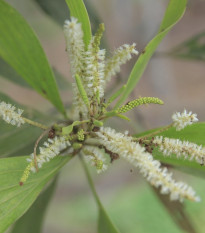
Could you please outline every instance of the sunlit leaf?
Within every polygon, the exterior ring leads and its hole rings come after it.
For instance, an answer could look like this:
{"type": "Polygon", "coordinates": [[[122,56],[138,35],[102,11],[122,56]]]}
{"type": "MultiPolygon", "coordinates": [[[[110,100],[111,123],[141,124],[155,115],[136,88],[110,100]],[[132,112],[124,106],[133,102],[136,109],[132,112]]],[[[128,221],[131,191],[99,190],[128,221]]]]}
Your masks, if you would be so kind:
{"type": "Polygon", "coordinates": [[[47,163],[40,169],[38,173],[31,174],[28,179],[23,186],[19,186],[19,181],[27,165],[26,156],[22,157],[17,157],[1,159],[0,164],[0,226],[0,232],[3,232],[13,223],[25,213],[35,200],[43,188],[55,175],[62,166],[69,161],[71,157],[67,156],[63,157],[59,156],[47,163]]]}
{"type": "Polygon", "coordinates": [[[123,93],[115,108],[119,107],[127,98],[131,92],[132,92],[143,73],[150,59],[160,43],[165,36],[180,19],[183,16],[185,9],[187,1],[185,0],[170,0],[170,1],[161,24],[158,34],[150,41],[143,51],[139,57],[132,70],[127,83],[126,88],[123,93]]]}
{"type": "Polygon", "coordinates": [[[12,233],[41,233],[42,231],[42,227],[44,218],[47,208],[55,190],[57,181],[56,177],[49,185],[46,189],[46,190],[41,193],[31,207],[15,224],[11,232],[12,233]]]}
{"type": "Polygon", "coordinates": [[[0,2],[0,55],[22,78],[38,92],[44,97],[51,101],[56,107],[59,111],[65,115],[65,111],[60,97],[54,77],[53,73],[48,62],[44,52],[37,38],[34,33],[30,27],[21,15],[13,8],[9,4],[2,0],[0,2]]]}
{"type": "Polygon", "coordinates": [[[92,36],[90,22],[88,14],[84,4],[83,0],[66,0],[66,2],[68,6],[70,11],[70,15],[78,19],[81,24],[82,22],[82,28],[84,35],[83,39],[86,46],[87,47],[91,39],[91,34],[92,36]]]}

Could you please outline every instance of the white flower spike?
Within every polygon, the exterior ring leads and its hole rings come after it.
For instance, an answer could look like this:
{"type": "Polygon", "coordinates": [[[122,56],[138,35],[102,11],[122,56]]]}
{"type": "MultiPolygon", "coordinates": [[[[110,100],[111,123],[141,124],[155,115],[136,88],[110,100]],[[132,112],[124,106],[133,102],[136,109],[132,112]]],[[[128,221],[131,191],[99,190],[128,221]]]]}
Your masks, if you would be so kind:
{"type": "Polygon", "coordinates": [[[190,111],[191,112],[187,112],[187,110],[184,110],[182,113],[178,112],[174,113],[172,117],[173,122],[173,126],[175,127],[177,131],[179,131],[183,129],[187,126],[192,124],[193,123],[198,121],[197,116],[198,115],[194,113],[194,114],[190,111]]]}
{"type": "Polygon", "coordinates": [[[200,145],[195,144],[187,141],[182,141],[178,139],[169,138],[160,136],[158,136],[154,139],[153,143],[157,144],[159,147],[159,149],[164,155],[169,156],[173,153],[174,154],[176,154],[178,158],[183,157],[186,159],[191,160],[189,161],[194,160],[198,163],[202,165],[204,164],[205,158],[205,148],[200,145]]]}
{"type": "Polygon", "coordinates": [[[21,115],[22,115],[23,111],[22,109],[18,109],[14,106],[10,104],[4,103],[6,102],[1,102],[0,105],[0,115],[4,121],[6,121],[8,124],[15,125],[18,127],[25,123],[25,122],[21,115]]]}
{"type": "MultiPolygon", "coordinates": [[[[38,168],[41,168],[44,163],[47,162],[48,162],[55,157],[60,154],[61,151],[65,149],[69,146],[71,145],[69,141],[65,139],[65,137],[61,136],[63,137],[56,137],[53,139],[48,138],[48,142],[44,142],[44,147],[41,147],[39,148],[40,152],[38,156],[36,157],[37,161],[38,168]]],[[[28,162],[32,162],[34,159],[34,154],[32,153],[29,159],[27,159],[28,162]]],[[[31,169],[31,171],[36,172],[36,169],[34,165],[33,166],[31,169]]]]}
{"type": "Polygon", "coordinates": [[[132,137],[125,136],[121,133],[116,133],[114,129],[108,128],[101,128],[100,131],[96,133],[100,139],[100,143],[113,152],[118,154],[132,164],[140,169],[140,171],[143,175],[153,186],[157,187],[161,187],[161,194],[170,194],[170,200],[178,200],[182,202],[185,198],[194,201],[200,201],[200,199],[192,188],[186,184],[182,182],[176,182],[172,177],[172,173],[168,173],[167,168],[162,168],[160,162],[156,160],[154,160],[151,154],[145,151],[144,147],[143,147],[138,143],[132,141],[132,137]]]}

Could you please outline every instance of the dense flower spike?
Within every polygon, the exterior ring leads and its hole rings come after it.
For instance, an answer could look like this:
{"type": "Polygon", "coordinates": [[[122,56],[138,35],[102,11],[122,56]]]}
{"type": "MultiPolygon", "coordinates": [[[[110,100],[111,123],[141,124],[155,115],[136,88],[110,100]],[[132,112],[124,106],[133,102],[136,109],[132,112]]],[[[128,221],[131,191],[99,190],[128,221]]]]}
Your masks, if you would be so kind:
{"type": "Polygon", "coordinates": [[[162,104],[160,105],[164,104],[163,101],[158,98],[152,97],[141,97],[143,98],[139,98],[135,100],[129,102],[125,105],[121,107],[116,110],[118,114],[119,113],[124,113],[130,110],[131,110],[135,107],[139,106],[140,105],[153,103],[154,104],[162,104]]]}
{"type": "Polygon", "coordinates": [[[114,130],[110,128],[101,128],[100,131],[96,133],[100,139],[100,143],[104,145],[108,149],[115,153],[117,153],[122,157],[135,166],[139,168],[141,172],[153,186],[157,187],[161,187],[161,194],[170,194],[170,200],[177,200],[182,201],[186,198],[193,201],[199,201],[200,199],[196,195],[194,190],[186,184],[182,182],[177,182],[172,178],[172,174],[167,172],[167,168],[162,168],[160,162],[156,160],[154,160],[151,154],[146,152],[144,148],[139,144],[132,141],[132,137],[129,137],[121,133],[118,133],[114,130]]]}
{"type": "MultiPolygon", "coordinates": [[[[72,17],[71,16],[71,20],[66,20],[64,26],[64,32],[66,40],[66,49],[67,49],[70,60],[71,68],[71,73],[74,79],[76,74],[80,75],[81,76],[83,72],[84,67],[83,60],[85,51],[83,39],[83,32],[81,26],[81,25],[76,18],[72,17]]],[[[76,83],[73,83],[73,87],[74,99],[73,103],[74,109],[74,118],[78,118],[79,116],[79,110],[85,117],[87,114],[87,109],[84,105],[83,101],[77,88],[76,83]],[[75,109],[77,108],[78,110],[75,109]]]]}
{"type": "Polygon", "coordinates": [[[1,102],[0,105],[0,115],[4,121],[5,121],[9,124],[16,125],[18,127],[25,123],[25,122],[21,115],[22,115],[23,111],[24,110],[18,109],[16,109],[16,107],[10,104],[4,103],[6,102],[1,102]]]}
{"type": "MultiPolygon", "coordinates": [[[[69,141],[64,137],[63,136],[61,137],[56,137],[53,139],[48,139],[48,142],[44,142],[44,147],[41,147],[39,148],[40,152],[38,156],[37,157],[37,163],[39,168],[41,168],[44,163],[49,161],[55,157],[55,156],[59,155],[61,151],[65,149],[71,145],[69,141]]],[[[31,159],[27,161],[33,160],[33,153],[31,156],[31,159]]],[[[34,170],[35,172],[35,167],[34,170]]]]}
{"type": "MultiPolygon", "coordinates": [[[[40,147],[40,152],[38,156],[36,157],[38,168],[41,168],[44,163],[48,162],[56,156],[60,154],[61,151],[65,149],[71,145],[69,141],[64,137],[56,137],[53,139],[48,139],[48,142],[44,142],[44,147],[40,147]]],[[[22,184],[28,179],[30,172],[30,171],[35,172],[36,172],[36,170],[34,160],[34,154],[32,153],[30,157],[26,160],[30,163],[29,164],[25,170],[22,177],[20,181],[20,184],[22,184]]]]}
{"type": "Polygon", "coordinates": [[[104,30],[104,24],[100,24],[99,28],[95,35],[90,42],[88,49],[85,54],[85,61],[86,69],[85,74],[85,79],[87,83],[87,87],[89,98],[94,97],[99,95],[100,98],[104,96],[104,68],[105,64],[104,63],[105,55],[105,51],[103,48],[102,50],[99,48],[100,44],[101,37],[104,30]]]}
{"type": "Polygon", "coordinates": [[[100,149],[96,147],[90,146],[85,146],[83,150],[82,149],[82,154],[83,154],[86,160],[91,166],[95,166],[98,174],[104,171],[108,168],[108,165],[106,163],[105,153],[100,149]]]}
{"type": "Polygon", "coordinates": [[[192,112],[187,112],[187,110],[183,110],[185,111],[181,113],[177,112],[174,114],[173,114],[172,118],[173,122],[173,126],[175,127],[177,131],[179,131],[186,127],[187,126],[192,124],[193,123],[198,121],[197,116],[197,114],[192,114],[192,112]]]}
{"type": "Polygon", "coordinates": [[[179,157],[183,157],[186,159],[190,160],[194,160],[200,164],[204,164],[205,154],[205,148],[196,144],[186,141],[181,141],[178,139],[169,138],[160,136],[158,136],[154,139],[153,143],[155,143],[158,147],[159,145],[159,150],[165,155],[170,156],[172,153],[177,155],[178,159],[179,157]]]}
{"type": "Polygon", "coordinates": [[[71,16],[71,20],[66,20],[64,26],[64,32],[67,46],[66,46],[70,60],[71,68],[71,72],[73,77],[76,75],[74,74],[78,74],[80,75],[83,68],[83,63],[84,49],[83,36],[83,32],[81,28],[81,25],[76,18],[72,17],[71,16]]]}
{"type": "Polygon", "coordinates": [[[121,46],[115,51],[113,56],[106,61],[105,70],[105,80],[108,81],[109,81],[111,77],[115,75],[116,73],[120,72],[120,67],[123,63],[124,64],[132,58],[132,54],[138,55],[138,51],[136,50],[135,49],[136,44],[134,43],[131,45],[126,44],[122,46],[121,46]]]}

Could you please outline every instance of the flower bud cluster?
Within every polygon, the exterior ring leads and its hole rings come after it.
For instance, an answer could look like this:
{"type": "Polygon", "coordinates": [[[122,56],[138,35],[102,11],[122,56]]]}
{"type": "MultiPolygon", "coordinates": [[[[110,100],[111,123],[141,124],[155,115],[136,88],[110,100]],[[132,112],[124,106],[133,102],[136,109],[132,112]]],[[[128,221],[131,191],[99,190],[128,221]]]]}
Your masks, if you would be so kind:
{"type": "Polygon", "coordinates": [[[160,105],[164,104],[163,101],[158,98],[152,97],[141,97],[143,98],[139,98],[135,100],[129,102],[125,105],[121,107],[116,110],[118,114],[119,113],[124,113],[130,110],[131,110],[135,107],[139,106],[140,105],[153,103],[154,104],[162,104],[160,105]]]}
{"type": "Polygon", "coordinates": [[[103,150],[96,147],[90,146],[85,146],[83,150],[82,149],[82,153],[87,162],[92,166],[96,167],[97,173],[100,173],[106,170],[107,170],[108,166],[106,162],[105,152],[103,150]]]}
{"type": "Polygon", "coordinates": [[[82,129],[80,130],[79,130],[77,134],[79,142],[80,141],[84,141],[85,138],[84,134],[84,130],[82,129]]]}

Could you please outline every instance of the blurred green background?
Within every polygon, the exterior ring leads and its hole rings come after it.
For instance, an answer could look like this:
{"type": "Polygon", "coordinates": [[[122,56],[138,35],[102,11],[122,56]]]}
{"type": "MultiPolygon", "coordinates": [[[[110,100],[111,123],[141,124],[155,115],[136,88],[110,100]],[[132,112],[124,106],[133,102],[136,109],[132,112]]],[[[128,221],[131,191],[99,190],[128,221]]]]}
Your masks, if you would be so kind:
{"type": "MultiPolygon", "coordinates": [[[[205,121],[205,111],[203,107],[205,79],[205,68],[203,59],[192,59],[188,57],[184,59],[174,56],[168,56],[168,52],[189,38],[205,30],[205,1],[201,0],[189,1],[186,13],[183,18],[168,35],[162,43],[148,66],[141,80],[130,98],[135,98],[141,96],[155,96],[163,99],[165,103],[164,107],[158,106],[141,107],[131,113],[130,117],[133,119],[133,123],[123,123],[119,120],[108,122],[112,127],[122,130],[129,129],[133,133],[171,123],[171,114],[176,111],[181,111],[185,108],[197,113],[200,120],[205,121]]],[[[178,233],[182,232],[176,225],[152,189],[144,180],[138,172],[128,164],[124,164],[124,161],[116,161],[105,174],[97,175],[94,170],[92,172],[99,195],[113,221],[123,233],[178,233]]],[[[93,28],[100,22],[104,22],[106,30],[104,38],[104,45],[112,51],[124,43],[137,43],[137,50],[141,51],[157,31],[168,2],[164,0],[86,0],[85,4],[89,6],[93,28]]],[[[77,158],[68,163],[62,170],[54,197],[48,209],[43,232],[48,233],[96,233],[97,209],[81,166],[77,158]]],[[[58,11],[56,16],[57,22],[44,13],[38,2],[44,3],[48,2],[55,11],[57,5],[61,5],[61,0],[44,1],[36,0],[8,0],[27,20],[38,36],[51,63],[61,74],[65,76],[67,81],[72,82],[69,71],[69,63],[65,49],[65,44],[63,32],[63,20],[68,17],[65,12],[58,11]]],[[[194,177],[174,170],[177,180],[188,181],[196,190],[203,200],[199,203],[185,202],[185,208],[198,233],[205,233],[205,186],[204,175],[194,177]]],[[[47,101],[30,89],[25,89],[6,80],[0,78],[0,91],[12,97],[21,104],[30,105],[39,110],[52,113],[51,106],[47,101]]],[[[108,89],[109,93],[126,80],[136,59],[135,56],[132,61],[122,67],[122,74],[112,81],[112,87],[108,89]]],[[[72,102],[72,92],[68,84],[68,90],[62,90],[63,101],[69,106],[72,102]]],[[[204,37],[199,41],[203,46],[205,42],[204,37]]]]}

